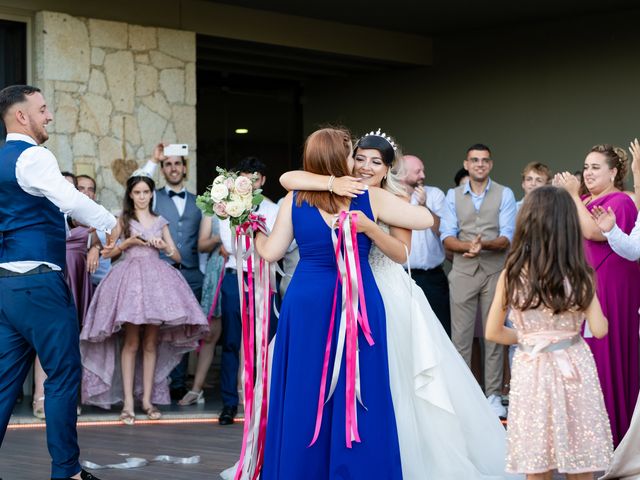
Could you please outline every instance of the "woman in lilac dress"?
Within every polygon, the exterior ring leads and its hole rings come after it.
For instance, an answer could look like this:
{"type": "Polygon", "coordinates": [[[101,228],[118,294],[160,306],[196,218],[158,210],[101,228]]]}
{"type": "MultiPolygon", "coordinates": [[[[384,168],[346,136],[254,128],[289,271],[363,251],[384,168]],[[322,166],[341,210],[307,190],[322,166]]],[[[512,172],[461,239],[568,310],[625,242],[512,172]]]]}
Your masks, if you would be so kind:
{"type": "Polygon", "coordinates": [[[129,425],[134,423],[134,395],[141,397],[143,410],[150,420],[160,419],[161,414],[154,404],[169,404],[168,376],[185,352],[194,350],[209,330],[207,320],[191,290],[179,271],[159,258],[159,251],[164,251],[166,256],[179,263],[180,257],[169,232],[168,223],[163,217],[153,214],[150,207],[155,186],[151,178],[138,171],[128,180],[122,213],[113,238],[122,237],[122,242],[117,246],[105,250],[105,256],[112,257],[124,253],[124,259],[114,265],[97,289],[87,314],[80,338],[83,363],[82,402],[106,407],[123,400],[123,408],[120,418],[122,422],[129,425]],[[120,346],[120,331],[125,332],[120,346]],[[122,381],[120,379],[119,360],[121,364],[122,381]]]}
{"type": "Polygon", "coordinates": [[[577,205],[585,244],[587,260],[596,272],[597,295],[605,315],[609,321],[609,333],[604,339],[595,339],[585,332],[585,336],[594,356],[611,424],[614,445],[618,445],[629,427],[640,388],[639,360],[640,356],[638,331],[640,321],[638,313],[640,306],[640,267],[637,262],[625,259],[613,250],[593,218],[591,212],[600,208],[614,212],[618,228],[629,235],[633,227],[638,213],[633,200],[624,191],[623,184],[627,169],[627,156],[624,150],[607,145],[594,146],[585,159],[582,184],[585,194],[579,195],[580,186],[574,176],[566,172],[555,176],[554,183],[567,189],[577,205]]]}

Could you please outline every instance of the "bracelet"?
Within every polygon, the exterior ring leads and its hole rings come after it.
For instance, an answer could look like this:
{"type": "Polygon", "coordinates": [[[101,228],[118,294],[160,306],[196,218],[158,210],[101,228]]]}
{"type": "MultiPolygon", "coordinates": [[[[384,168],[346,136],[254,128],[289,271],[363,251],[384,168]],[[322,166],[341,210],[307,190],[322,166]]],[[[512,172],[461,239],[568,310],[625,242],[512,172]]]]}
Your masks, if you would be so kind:
{"type": "Polygon", "coordinates": [[[165,255],[168,257],[172,257],[175,252],[175,249],[172,248],[170,252],[165,252],[165,255]]]}
{"type": "Polygon", "coordinates": [[[331,175],[329,180],[328,183],[328,191],[331,193],[333,193],[333,184],[336,177],[334,176],[336,175],[331,175]]]}

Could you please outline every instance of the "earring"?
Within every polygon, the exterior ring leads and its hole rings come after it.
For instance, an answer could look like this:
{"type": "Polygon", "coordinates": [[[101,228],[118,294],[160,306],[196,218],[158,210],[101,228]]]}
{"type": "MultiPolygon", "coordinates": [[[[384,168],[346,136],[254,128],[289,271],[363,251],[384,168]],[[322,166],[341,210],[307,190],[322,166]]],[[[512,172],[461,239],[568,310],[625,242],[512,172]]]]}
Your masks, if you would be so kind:
{"type": "Polygon", "coordinates": [[[387,179],[387,175],[386,172],[383,178],[385,181],[387,179]]]}

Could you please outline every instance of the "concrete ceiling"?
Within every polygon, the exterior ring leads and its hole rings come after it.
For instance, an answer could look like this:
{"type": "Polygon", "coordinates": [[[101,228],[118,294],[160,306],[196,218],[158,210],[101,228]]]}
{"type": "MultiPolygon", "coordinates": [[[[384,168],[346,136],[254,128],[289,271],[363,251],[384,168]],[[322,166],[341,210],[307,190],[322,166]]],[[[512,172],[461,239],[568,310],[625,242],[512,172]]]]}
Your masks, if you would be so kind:
{"type": "Polygon", "coordinates": [[[214,0],[214,3],[220,3],[242,7],[345,23],[427,36],[472,30],[476,31],[508,24],[522,24],[630,9],[638,9],[638,2],[634,0],[533,0],[508,1],[454,0],[445,1],[421,0],[312,0],[308,1],[288,0],[214,0]]]}

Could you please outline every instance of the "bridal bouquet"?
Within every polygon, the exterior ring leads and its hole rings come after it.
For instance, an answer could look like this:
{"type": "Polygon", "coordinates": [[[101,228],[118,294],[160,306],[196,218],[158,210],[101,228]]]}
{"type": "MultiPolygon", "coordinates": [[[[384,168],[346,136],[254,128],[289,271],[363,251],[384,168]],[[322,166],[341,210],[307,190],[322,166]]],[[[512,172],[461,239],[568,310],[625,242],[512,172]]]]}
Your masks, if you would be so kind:
{"type": "Polygon", "coordinates": [[[234,172],[228,171],[219,167],[215,167],[218,175],[204,194],[197,197],[196,204],[205,214],[210,216],[214,215],[223,220],[229,218],[232,226],[239,226],[245,223],[253,209],[261,203],[264,198],[261,189],[253,189],[253,183],[255,179],[242,176],[234,172]]]}

